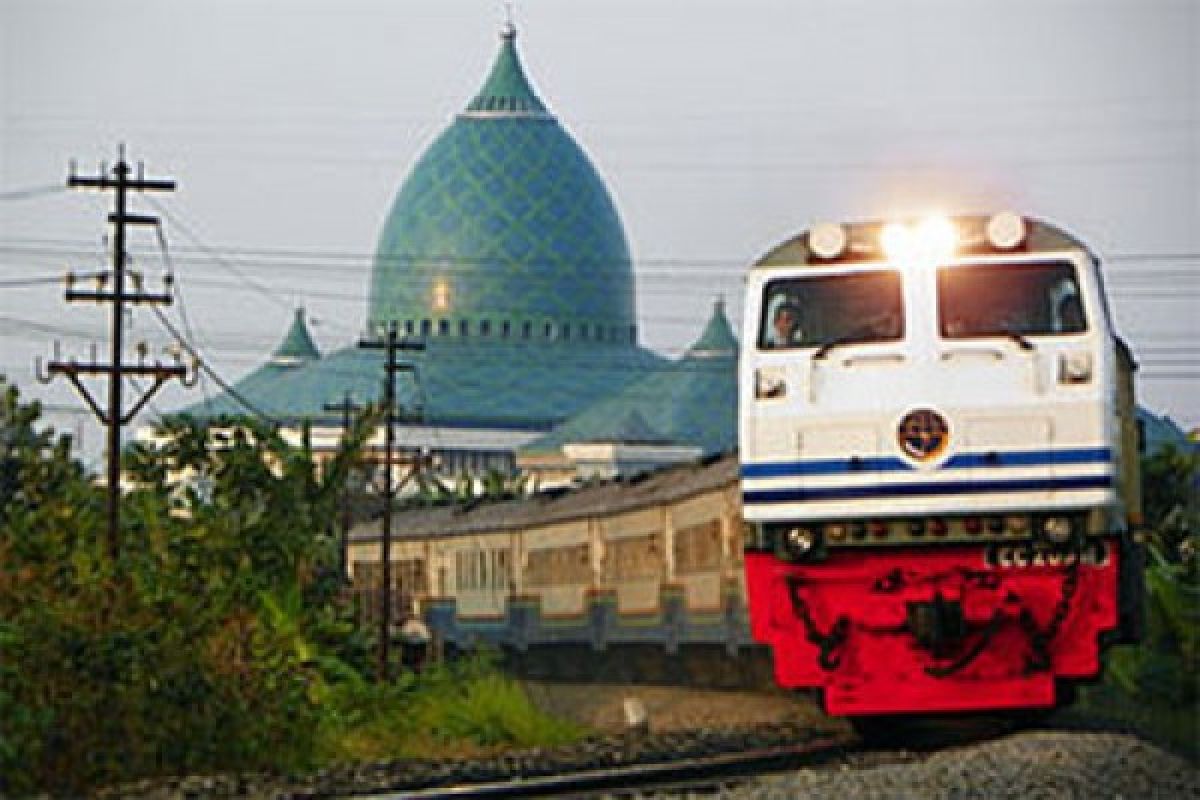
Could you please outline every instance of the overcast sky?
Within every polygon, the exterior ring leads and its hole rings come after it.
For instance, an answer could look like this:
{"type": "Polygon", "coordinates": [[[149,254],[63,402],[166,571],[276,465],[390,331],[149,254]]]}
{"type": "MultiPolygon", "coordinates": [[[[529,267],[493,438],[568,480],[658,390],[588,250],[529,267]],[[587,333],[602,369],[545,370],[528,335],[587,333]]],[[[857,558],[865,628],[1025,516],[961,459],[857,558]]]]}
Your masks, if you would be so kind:
{"type": "MultiPolygon", "coordinates": [[[[696,338],[717,296],[725,295],[736,323],[743,268],[773,244],[818,220],[1010,208],[1056,222],[1085,239],[1105,259],[1119,327],[1143,363],[1139,386],[1143,403],[1189,427],[1200,425],[1200,344],[1195,313],[1200,291],[1200,6],[1198,0],[811,1],[524,0],[513,5],[520,52],[536,89],[604,175],[624,221],[638,276],[638,308],[644,345],[674,356],[696,338]]],[[[319,319],[313,333],[325,350],[350,344],[364,321],[371,252],[395,193],[416,159],[479,88],[497,51],[504,4],[462,0],[0,0],[0,370],[49,403],[78,404],[69,387],[31,385],[32,360],[61,339],[65,353],[87,354],[87,342],[106,338],[103,310],[63,303],[61,286],[12,284],[102,265],[108,195],[62,191],[70,159],[91,173],[124,142],[149,175],[177,179],[175,194],[134,199],[137,210],[160,214],[189,329],[218,371],[232,381],[262,362],[281,338],[298,302],[319,319]]],[[[137,264],[153,276],[164,268],[156,237],[147,230],[136,235],[137,264]]],[[[153,315],[142,309],[134,314],[133,339],[166,340],[153,315]]],[[[163,394],[160,410],[198,398],[198,389],[163,394]]],[[[85,445],[99,446],[101,436],[80,416],[85,445]]]]}

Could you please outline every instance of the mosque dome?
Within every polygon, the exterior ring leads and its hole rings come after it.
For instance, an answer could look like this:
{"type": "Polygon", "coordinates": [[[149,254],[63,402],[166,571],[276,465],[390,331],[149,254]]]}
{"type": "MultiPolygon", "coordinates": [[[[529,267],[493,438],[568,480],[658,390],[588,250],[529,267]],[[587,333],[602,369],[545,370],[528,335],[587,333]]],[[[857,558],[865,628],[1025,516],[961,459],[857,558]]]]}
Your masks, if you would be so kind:
{"type": "Polygon", "coordinates": [[[379,239],[370,283],[368,327],[375,332],[394,321],[406,335],[531,341],[570,339],[625,345],[636,344],[633,273],[625,233],[613,201],[587,155],[538,98],[522,68],[515,45],[516,31],[510,26],[503,32],[501,49],[480,92],[418,160],[398,192],[379,239]]]}
{"type": "MultiPolygon", "coordinates": [[[[512,452],[520,443],[544,434],[585,407],[660,368],[666,360],[638,344],[635,326],[633,277],[626,238],[611,197],[588,158],[535,94],[518,60],[513,29],[503,33],[500,52],[480,91],[420,158],[400,188],[382,230],[370,279],[366,338],[376,338],[394,323],[403,338],[421,340],[422,350],[405,350],[395,386],[397,405],[415,429],[407,444],[445,453],[512,452]]],[[[336,426],[339,419],[324,407],[350,394],[359,403],[381,399],[384,352],[352,344],[320,354],[298,317],[272,359],[219,396],[193,406],[188,412],[208,417],[253,411],[290,424],[303,419],[336,426]]]]}

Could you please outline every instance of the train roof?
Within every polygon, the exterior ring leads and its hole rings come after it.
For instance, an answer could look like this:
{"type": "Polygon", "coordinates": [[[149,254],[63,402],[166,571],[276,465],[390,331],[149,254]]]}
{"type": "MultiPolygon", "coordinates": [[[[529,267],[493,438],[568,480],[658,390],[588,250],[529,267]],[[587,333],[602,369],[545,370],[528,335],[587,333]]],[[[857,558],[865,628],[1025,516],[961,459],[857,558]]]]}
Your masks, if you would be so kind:
{"type": "MultiPolygon", "coordinates": [[[[718,488],[735,486],[738,474],[738,462],[735,453],[708,456],[695,462],[591,485],[538,494],[500,502],[476,502],[458,506],[397,511],[393,518],[393,529],[402,532],[397,539],[410,540],[436,539],[452,536],[507,533],[586,519],[594,516],[632,512],[664,504],[681,502],[718,488]]],[[[349,539],[356,544],[380,539],[379,519],[355,526],[349,539]]]]}
{"type": "MultiPolygon", "coordinates": [[[[807,265],[812,266],[827,266],[833,263],[849,263],[880,260],[879,243],[883,227],[896,221],[903,224],[918,223],[918,219],[889,220],[870,220],[841,224],[847,235],[846,255],[831,260],[818,257],[809,248],[809,230],[805,230],[773,247],[752,264],[752,269],[807,265]]],[[[1068,249],[1082,249],[1095,259],[1094,253],[1081,240],[1064,230],[1045,221],[1030,217],[1022,217],[1026,227],[1026,235],[1023,243],[1013,250],[998,250],[987,243],[986,226],[992,216],[984,214],[967,214],[948,217],[959,231],[961,244],[959,252],[979,254],[1022,252],[1032,253],[1061,251],[1068,249]]]]}

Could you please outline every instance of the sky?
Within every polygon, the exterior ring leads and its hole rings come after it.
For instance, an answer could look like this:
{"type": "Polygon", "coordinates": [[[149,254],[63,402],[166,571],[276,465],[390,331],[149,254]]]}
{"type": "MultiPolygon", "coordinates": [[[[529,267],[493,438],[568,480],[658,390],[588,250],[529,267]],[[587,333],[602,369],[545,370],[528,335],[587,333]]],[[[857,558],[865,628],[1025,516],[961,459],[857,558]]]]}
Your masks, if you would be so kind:
{"type": "MultiPolygon", "coordinates": [[[[1009,209],[1055,222],[1088,242],[1104,261],[1117,327],[1138,356],[1140,402],[1190,429],[1200,422],[1200,129],[1200,3],[1195,0],[742,0],[521,0],[510,5],[523,62],[539,95],[597,165],[622,216],[634,260],[642,343],[675,356],[695,340],[719,297],[737,324],[745,267],[772,246],[818,221],[1009,209]]],[[[180,301],[165,312],[226,380],[233,381],[262,363],[279,342],[300,303],[315,317],[314,336],[323,350],[352,344],[364,322],[372,251],[394,196],[414,162],[474,96],[496,55],[506,6],[475,0],[0,0],[0,371],[54,411],[50,417],[97,453],[103,436],[64,379],[45,386],[33,380],[36,356],[88,357],[93,340],[106,354],[106,308],[65,303],[57,275],[103,269],[110,195],[64,189],[71,159],[82,174],[114,161],[120,142],[150,176],[176,179],[175,193],[132,198],[132,209],[162,217],[161,238],[148,228],[131,235],[134,263],[151,281],[173,269],[180,301]]],[[[126,337],[161,348],[170,338],[151,311],[136,309],[126,337]]],[[[156,398],[153,410],[173,410],[216,390],[210,383],[187,390],[173,385],[156,398]]]]}

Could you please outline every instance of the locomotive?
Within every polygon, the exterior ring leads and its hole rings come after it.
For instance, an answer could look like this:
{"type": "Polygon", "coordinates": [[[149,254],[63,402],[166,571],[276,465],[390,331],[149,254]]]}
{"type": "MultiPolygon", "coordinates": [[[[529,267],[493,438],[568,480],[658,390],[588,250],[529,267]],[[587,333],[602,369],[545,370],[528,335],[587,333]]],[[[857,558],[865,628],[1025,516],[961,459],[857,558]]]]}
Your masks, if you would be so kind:
{"type": "Polygon", "coordinates": [[[739,392],[740,483],[748,535],[744,569],[752,635],[772,649],[776,681],[784,687],[819,690],[828,713],[851,716],[1054,708],[1070,696],[1073,682],[1098,676],[1105,646],[1138,639],[1141,620],[1140,504],[1132,355],[1113,330],[1098,259],[1083,242],[1052,224],[1006,211],[998,214],[818,225],[775,246],[748,270],[739,392]]]}

